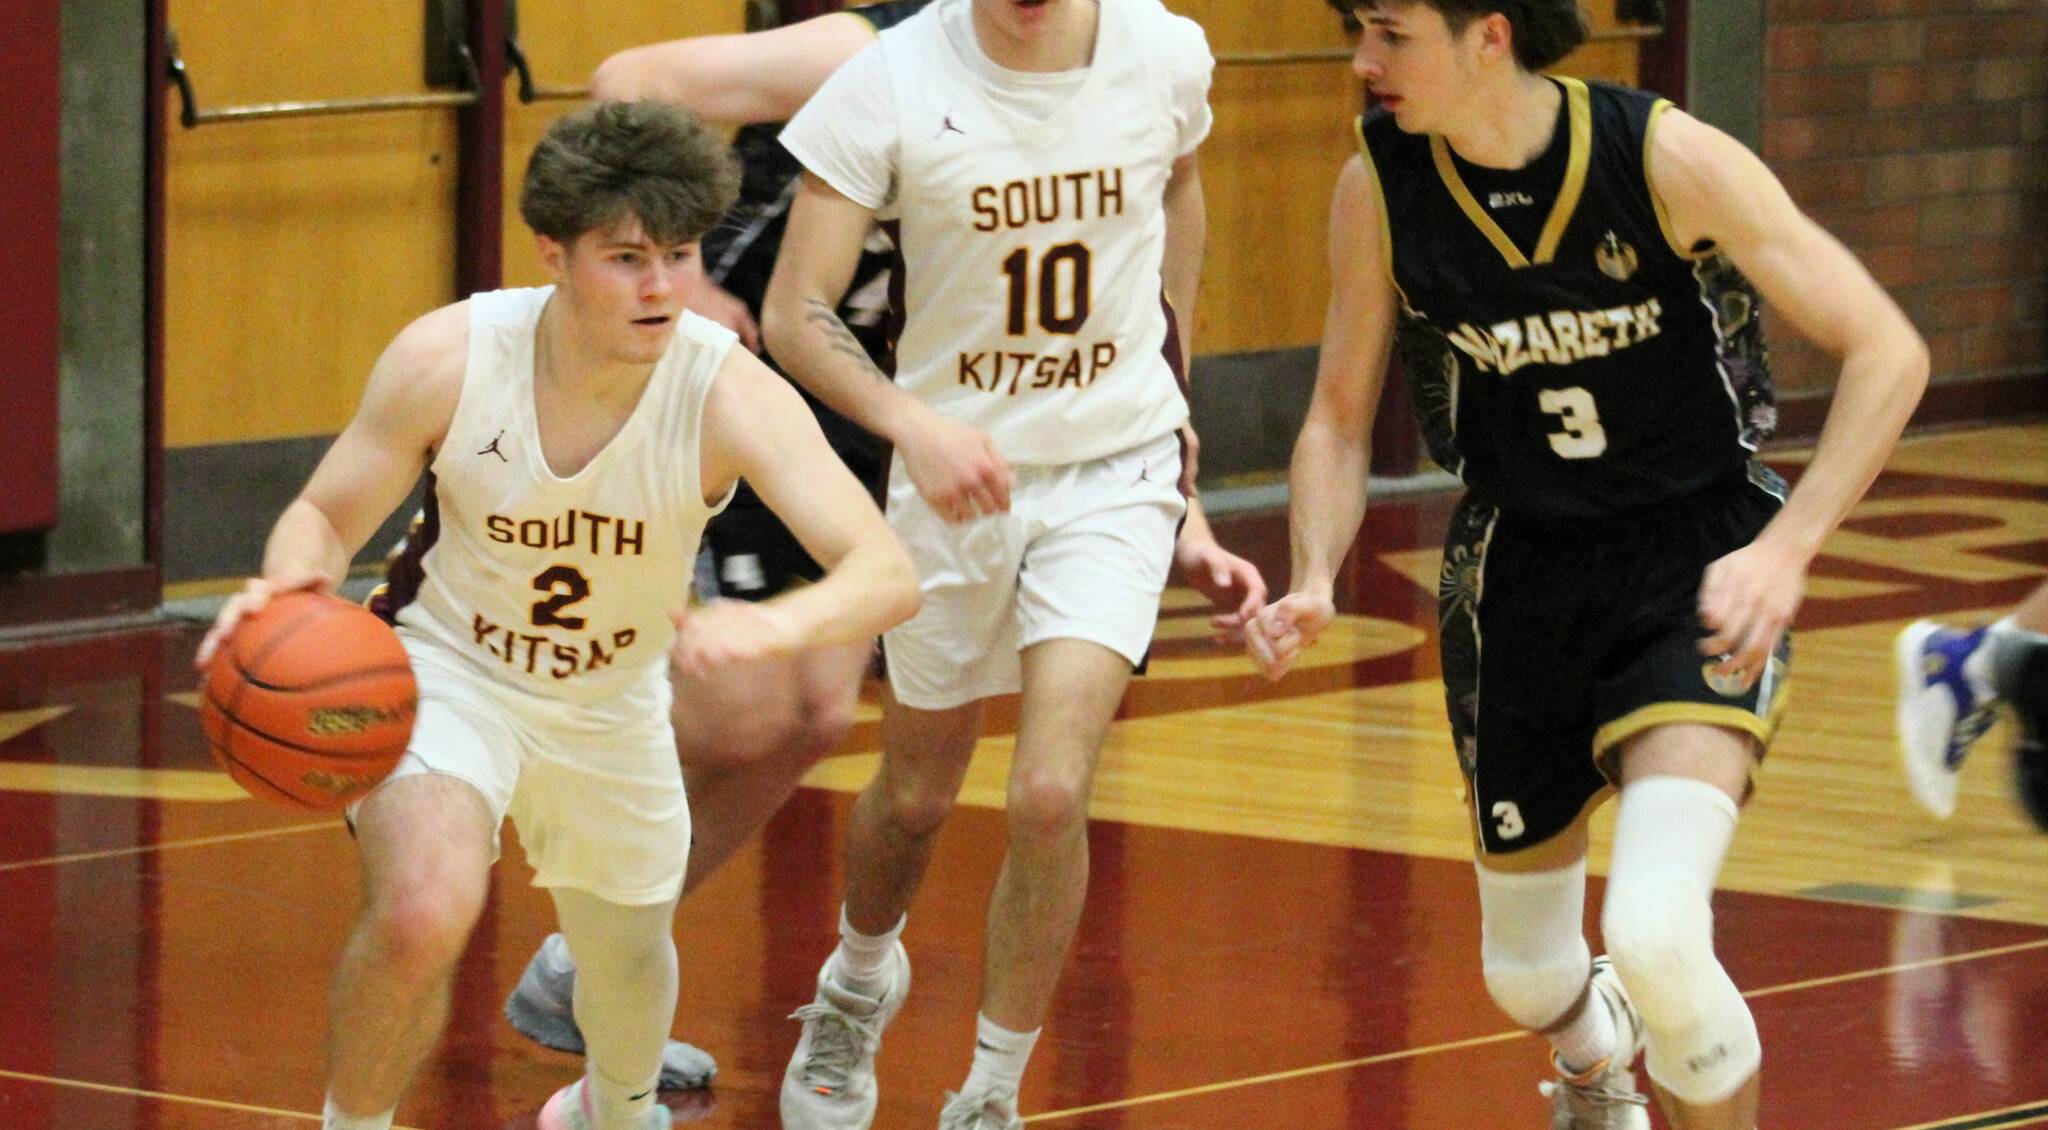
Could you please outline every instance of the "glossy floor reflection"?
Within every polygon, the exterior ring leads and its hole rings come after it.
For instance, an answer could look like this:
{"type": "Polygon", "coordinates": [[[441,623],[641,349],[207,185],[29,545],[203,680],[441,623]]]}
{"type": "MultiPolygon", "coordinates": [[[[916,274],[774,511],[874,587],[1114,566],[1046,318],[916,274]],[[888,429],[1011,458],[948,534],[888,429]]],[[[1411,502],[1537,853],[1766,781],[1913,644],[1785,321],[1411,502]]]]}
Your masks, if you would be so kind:
{"type": "MultiPolygon", "coordinates": [[[[1022,1096],[1033,1125],[1167,1130],[1507,1130],[1544,1125],[1542,1045],[1512,1031],[1484,997],[1466,832],[1434,678],[1433,545],[1446,503],[1430,498],[1377,504],[1347,578],[1346,619],[1309,670],[1275,688],[1204,644],[1189,593],[1170,593],[1153,676],[1134,689],[1105,759],[1092,843],[1094,879],[1081,936],[1022,1096]]],[[[1962,811],[1946,826],[1919,817],[1897,780],[1889,744],[1889,637],[1907,617],[1989,615],[2048,575],[2048,463],[2040,426],[1917,440],[1819,564],[1805,610],[1791,718],[1733,854],[1717,906],[1718,945],[1735,980],[1750,992],[1767,1048],[1764,1126],[1797,1130],[2021,1126],[2048,1123],[2048,846],[2013,817],[1995,749],[1967,767],[1962,811]],[[1957,452],[2018,451],[1971,478],[1957,452]]],[[[177,629],[0,650],[0,1010],[0,1129],[229,1130],[317,1125],[327,976],[356,904],[354,849],[340,823],[267,808],[219,787],[185,693],[194,630],[177,629]]],[[[871,720],[751,846],[691,900],[677,922],[684,972],[678,1033],[715,1051],[724,1069],[712,1092],[669,1098],[679,1120],[708,1127],[774,1127],[776,1088],[816,966],[836,936],[839,846],[851,796],[873,767],[871,720]]],[[[1000,709],[911,922],[917,991],[887,1036],[879,1128],[929,1127],[971,1055],[983,904],[999,863],[1001,782],[1010,744],[1000,709]]],[[[461,971],[449,1038],[400,1110],[400,1125],[436,1130],[522,1128],[577,1062],[520,1041],[497,1010],[551,917],[510,836],[496,891],[461,971]]],[[[1279,522],[1256,518],[1231,525],[1277,577],[1286,551],[1279,522]]]]}

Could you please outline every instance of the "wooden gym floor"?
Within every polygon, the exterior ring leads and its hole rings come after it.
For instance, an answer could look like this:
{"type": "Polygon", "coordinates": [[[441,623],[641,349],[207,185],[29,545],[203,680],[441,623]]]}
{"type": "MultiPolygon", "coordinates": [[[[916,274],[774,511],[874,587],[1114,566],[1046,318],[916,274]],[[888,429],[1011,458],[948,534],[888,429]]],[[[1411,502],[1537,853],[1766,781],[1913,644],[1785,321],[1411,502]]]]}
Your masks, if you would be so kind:
{"type": "MultiPolygon", "coordinates": [[[[1300,672],[1274,687],[1207,645],[1191,593],[1170,592],[1154,672],[1132,690],[1100,776],[1089,913],[1022,1097],[1032,1125],[1161,1130],[1489,1130],[1543,1125],[1541,1044],[1512,1031],[1484,997],[1465,819],[1436,684],[1433,589],[1446,497],[1376,502],[1346,580],[1345,619],[1300,672]]],[[[1901,784],[1890,735],[1892,635],[1913,616],[1987,619],[2048,575],[2048,423],[1953,432],[1911,440],[1817,566],[1800,619],[1791,710],[1723,876],[1717,919],[1720,952],[1754,1004],[1767,1049],[1763,1125],[1774,1130],[1885,1130],[2048,1126],[2048,843],[2021,821],[2007,794],[2001,732],[1966,766],[1959,814],[1945,825],[1920,815],[1901,784]]],[[[12,1130],[250,1130],[318,1125],[326,979],[355,907],[354,851],[340,823],[258,806],[211,769],[191,705],[191,628],[0,649],[0,1126],[12,1130]]],[[[711,1092],[667,1096],[678,1117],[708,1127],[773,1127],[776,1088],[815,969],[835,936],[839,845],[851,795],[873,770],[876,727],[868,711],[845,753],[822,765],[766,833],[690,901],[677,921],[684,971],[677,1031],[719,1055],[723,1073],[711,1092]]],[[[999,859],[1007,736],[986,739],[908,932],[917,986],[881,1057],[883,1128],[932,1126],[942,1088],[959,1084],[971,1049],[983,904],[999,859]]],[[[521,1130],[577,1061],[527,1045],[500,1020],[499,1006],[551,916],[512,848],[460,977],[449,1037],[399,1110],[402,1127],[521,1130]]],[[[1229,537],[1284,581],[1284,523],[1260,517],[1228,523],[1229,537]]]]}

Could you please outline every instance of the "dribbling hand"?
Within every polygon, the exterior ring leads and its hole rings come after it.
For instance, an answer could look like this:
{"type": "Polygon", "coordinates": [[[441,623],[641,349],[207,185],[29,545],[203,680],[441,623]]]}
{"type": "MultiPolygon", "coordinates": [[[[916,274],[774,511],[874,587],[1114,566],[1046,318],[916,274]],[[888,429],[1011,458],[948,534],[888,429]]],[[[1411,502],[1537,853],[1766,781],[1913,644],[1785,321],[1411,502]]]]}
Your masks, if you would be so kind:
{"type": "Polygon", "coordinates": [[[273,597],[283,593],[304,590],[331,593],[334,587],[334,580],[324,574],[311,571],[290,571],[271,577],[249,578],[241,591],[230,597],[220,610],[213,625],[202,640],[194,658],[194,667],[203,671],[215,655],[226,643],[242,620],[261,611],[273,597]]]}
{"type": "Polygon", "coordinates": [[[1244,635],[1247,651],[1268,680],[1277,681],[1286,674],[1300,654],[1313,644],[1335,619],[1334,602],[1327,596],[1298,592],[1289,594],[1259,611],[1246,626],[1244,635]]]}
{"type": "Polygon", "coordinates": [[[906,472],[922,498],[948,523],[961,524],[986,515],[1008,512],[1015,475],[988,435],[977,428],[933,414],[915,434],[898,440],[897,449],[904,459],[906,472]]]}

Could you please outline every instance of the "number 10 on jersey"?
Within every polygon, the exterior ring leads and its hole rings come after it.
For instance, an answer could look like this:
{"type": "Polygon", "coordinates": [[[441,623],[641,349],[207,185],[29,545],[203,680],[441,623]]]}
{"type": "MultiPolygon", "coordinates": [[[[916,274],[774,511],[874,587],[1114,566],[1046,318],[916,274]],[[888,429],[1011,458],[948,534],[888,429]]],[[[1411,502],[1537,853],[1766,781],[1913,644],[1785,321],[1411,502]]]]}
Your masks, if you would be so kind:
{"type": "Polygon", "coordinates": [[[1071,242],[1049,248],[1036,262],[1036,286],[1032,285],[1033,264],[1029,248],[1019,247],[1001,263],[1009,284],[1007,332],[1014,337],[1028,333],[1035,289],[1037,325],[1050,334],[1071,335],[1080,333],[1091,307],[1091,254],[1085,243],[1071,242]]]}

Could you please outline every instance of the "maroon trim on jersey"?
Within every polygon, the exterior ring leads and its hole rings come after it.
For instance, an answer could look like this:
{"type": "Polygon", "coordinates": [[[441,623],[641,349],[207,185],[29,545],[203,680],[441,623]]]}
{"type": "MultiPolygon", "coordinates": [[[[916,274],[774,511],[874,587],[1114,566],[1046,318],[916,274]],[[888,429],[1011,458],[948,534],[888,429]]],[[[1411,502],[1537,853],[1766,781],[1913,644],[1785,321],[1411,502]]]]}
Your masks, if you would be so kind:
{"type": "Polygon", "coordinates": [[[890,280],[888,290],[889,311],[885,327],[887,355],[879,361],[883,372],[893,380],[896,376],[897,348],[907,319],[905,282],[907,270],[902,245],[901,220],[880,221],[880,226],[891,242],[890,280]]]}
{"type": "Polygon", "coordinates": [[[1161,303],[1166,322],[1166,334],[1162,344],[1162,352],[1169,365],[1185,399],[1191,400],[1187,361],[1183,354],[1177,323],[1176,313],[1163,287],[1161,293],[1161,303]]]}
{"type": "Polygon", "coordinates": [[[426,577],[423,558],[436,542],[440,531],[437,480],[432,470],[427,472],[422,511],[408,529],[404,550],[388,564],[385,583],[365,602],[370,611],[395,627],[400,612],[415,600],[426,577]]]}

